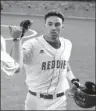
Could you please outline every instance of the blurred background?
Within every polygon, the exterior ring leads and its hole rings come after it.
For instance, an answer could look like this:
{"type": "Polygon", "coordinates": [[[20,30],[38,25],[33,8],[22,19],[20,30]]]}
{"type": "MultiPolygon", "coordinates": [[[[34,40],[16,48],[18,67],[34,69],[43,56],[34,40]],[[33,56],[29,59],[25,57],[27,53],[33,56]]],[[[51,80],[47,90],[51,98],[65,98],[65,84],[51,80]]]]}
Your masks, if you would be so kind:
{"type": "MultiPolygon", "coordinates": [[[[32,20],[35,22],[32,26],[32,30],[35,30],[38,34],[36,35],[37,37],[43,33],[43,29],[44,21],[42,16],[48,11],[54,9],[61,11],[65,16],[65,18],[69,18],[70,19],[65,19],[64,28],[62,35],[67,38],[71,40],[73,45],[72,53],[70,61],[71,66],[74,73],[80,80],[82,84],[86,81],[90,81],[94,82],[96,78],[95,77],[95,8],[96,8],[95,4],[95,0],[82,0],[74,1],[76,0],[48,1],[22,1],[16,0],[9,1],[5,0],[1,0],[1,10],[2,8],[1,15],[1,31],[2,35],[6,38],[10,38],[8,27],[10,25],[19,25],[20,21],[27,19],[32,20]]],[[[25,71],[21,74],[17,74],[11,77],[10,77],[3,73],[1,75],[1,109],[4,110],[24,110],[24,102],[26,97],[27,91],[27,87],[25,83],[25,77],[26,79],[25,71]]],[[[90,110],[94,111],[95,107],[88,109],[81,108],[74,103],[73,98],[68,97],[68,110],[90,110]]],[[[12,46],[12,41],[8,40],[7,39],[6,45],[7,43],[7,51],[10,53],[12,46]]],[[[31,32],[27,32],[28,35],[32,34],[31,32]]],[[[26,40],[25,38],[24,41],[26,40]]]]}
{"type": "Polygon", "coordinates": [[[3,9],[1,13],[21,13],[29,15],[37,14],[42,15],[44,15],[48,10],[55,9],[59,10],[64,13],[65,17],[74,17],[72,16],[80,17],[95,18],[95,0],[72,0],[56,1],[30,1],[32,0],[26,1],[21,1],[17,0],[9,1],[5,0],[3,1],[1,0],[1,8],[3,9]]]}

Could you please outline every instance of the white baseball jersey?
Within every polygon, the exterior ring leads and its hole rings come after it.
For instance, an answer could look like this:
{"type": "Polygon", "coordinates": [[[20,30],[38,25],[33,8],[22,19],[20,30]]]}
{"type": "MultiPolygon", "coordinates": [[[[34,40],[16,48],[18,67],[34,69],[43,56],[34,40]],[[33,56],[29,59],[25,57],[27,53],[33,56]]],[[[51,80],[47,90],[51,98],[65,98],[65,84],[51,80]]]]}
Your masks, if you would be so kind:
{"type": "Polygon", "coordinates": [[[61,45],[59,49],[56,49],[51,46],[43,37],[43,35],[41,36],[36,38],[30,39],[23,44],[22,47],[24,51],[24,61],[26,72],[26,82],[28,86],[29,89],[35,92],[48,93],[52,94],[64,92],[68,89],[69,89],[69,84],[66,76],[67,74],[67,63],[69,60],[71,52],[72,45],[70,41],[62,37],[60,37],[60,39],[61,45]]]}
{"type": "Polygon", "coordinates": [[[6,50],[6,42],[4,38],[3,37],[2,35],[1,37],[1,50],[7,51],[6,50]]]}
{"type": "Polygon", "coordinates": [[[4,71],[8,76],[12,76],[19,67],[19,65],[7,52],[3,51],[1,51],[1,67],[2,71],[4,71]]]}
{"type": "Polygon", "coordinates": [[[0,59],[1,63],[1,70],[9,76],[12,76],[19,67],[19,65],[6,51],[6,44],[5,40],[1,35],[1,61],[0,59]]]}

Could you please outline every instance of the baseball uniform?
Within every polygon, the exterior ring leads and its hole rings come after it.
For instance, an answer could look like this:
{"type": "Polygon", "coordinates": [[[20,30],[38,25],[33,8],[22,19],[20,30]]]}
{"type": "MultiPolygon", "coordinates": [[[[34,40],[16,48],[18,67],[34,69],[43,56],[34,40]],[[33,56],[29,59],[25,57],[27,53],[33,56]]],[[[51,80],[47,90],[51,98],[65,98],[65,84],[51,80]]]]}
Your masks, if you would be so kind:
{"type": "Polygon", "coordinates": [[[26,71],[26,83],[28,87],[29,92],[28,92],[25,103],[25,110],[62,110],[66,110],[66,104],[67,106],[66,99],[66,92],[69,88],[69,84],[67,78],[67,65],[70,58],[71,53],[72,45],[70,41],[62,37],[60,37],[61,46],[57,49],[53,48],[43,37],[43,34],[42,36],[34,38],[24,42],[23,46],[22,44],[24,58],[23,59],[24,64],[26,71]],[[52,97],[53,95],[53,99],[47,99],[40,96],[43,95],[44,97],[44,93],[46,95],[51,94],[52,97]],[[57,95],[61,94],[64,93],[63,96],[57,97],[57,95]]]}
{"type": "Polygon", "coordinates": [[[1,35],[1,70],[9,76],[12,76],[16,71],[19,67],[19,65],[6,51],[6,44],[5,40],[1,35]]]}
{"type": "Polygon", "coordinates": [[[6,50],[6,42],[4,38],[3,37],[2,35],[1,37],[1,50],[7,51],[6,50]]]}

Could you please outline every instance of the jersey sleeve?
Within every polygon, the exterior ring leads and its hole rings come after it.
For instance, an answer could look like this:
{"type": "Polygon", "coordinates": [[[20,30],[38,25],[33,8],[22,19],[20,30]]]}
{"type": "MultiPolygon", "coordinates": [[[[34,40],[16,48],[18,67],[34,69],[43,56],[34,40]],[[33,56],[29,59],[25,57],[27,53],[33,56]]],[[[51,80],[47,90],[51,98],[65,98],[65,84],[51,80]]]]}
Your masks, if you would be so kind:
{"type": "Polygon", "coordinates": [[[28,40],[24,42],[22,46],[23,54],[23,63],[27,65],[29,65],[30,64],[32,60],[33,48],[32,44],[30,40],[28,40]]]}
{"type": "Polygon", "coordinates": [[[3,37],[2,35],[1,38],[1,50],[6,51],[6,42],[4,38],[3,37]]]}
{"type": "Polygon", "coordinates": [[[6,52],[1,50],[1,70],[7,74],[9,76],[15,75],[14,74],[17,70],[18,68],[19,70],[19,64],[6,52]]]}
{"type": "Polygon", "coordinates": [[[72,50],[72,42],[68,40],[68,47],[69,53],[69,57],[68,62],[70,59],[70,58],[72,50]]]}
{"type": "Polygon", "coordinates": [[[66,39],[64,39],[65,47],[65,59],[68,63],[70,60],[70,59],[72,48],[72,44],[70,40],[66,39]]]}
{"type": "Polygon", "coordinates": [[[69,56],[68,58],[67,65],[67,76],[66,74],[67,78],[71,81],[74,77],[75,79],[75,77],[72,71],[69,63],[71,54],[72,48],[72,44],[70,40],[68,40],[67,43],[68,50],[67,48],[68,52],[67,52],[69,56]]]}

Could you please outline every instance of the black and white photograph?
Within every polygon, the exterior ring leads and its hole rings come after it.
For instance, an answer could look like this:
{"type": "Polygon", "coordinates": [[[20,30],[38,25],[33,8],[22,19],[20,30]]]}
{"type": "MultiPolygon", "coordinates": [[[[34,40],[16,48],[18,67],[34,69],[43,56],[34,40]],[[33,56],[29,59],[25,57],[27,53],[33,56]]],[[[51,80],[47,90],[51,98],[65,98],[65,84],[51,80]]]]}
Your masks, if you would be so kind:
{"type": "Polygon", "coordinates": [[[52,1],[26,0],[22,1],[18,0],[0,0],[1,12],[1,110],[62,110],[96,110],[96,85],[95,62],[95,20],[96,22],[95,13],[95,9],[96,7],[95,0],[65,0],[57,1],[59,0],[52,1]]]}

